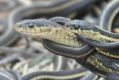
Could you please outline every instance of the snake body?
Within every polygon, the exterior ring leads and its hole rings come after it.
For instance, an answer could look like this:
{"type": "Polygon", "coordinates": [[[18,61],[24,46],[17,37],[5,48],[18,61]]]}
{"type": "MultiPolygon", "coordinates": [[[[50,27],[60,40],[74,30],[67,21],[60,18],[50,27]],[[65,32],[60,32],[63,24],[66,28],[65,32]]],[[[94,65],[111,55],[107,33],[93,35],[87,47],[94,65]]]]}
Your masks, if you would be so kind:
{"type": "MultiPolygon", "coordinates": [[[[115,27],[113,23],[114,23],[115,18],[118,18],[119,10],[119,0],[112,0],[105,8],[103,11],[101,16],[100,17],[99,26],[106,30],[111,31],[113,31],[114,27],[115,27]]],[[[118,29],[118,26],[117,27],[118,29]]]]}
{"type": "MultiPolygon", "coordinates": [[[[119,35],[115,33],[108,32],[99,28],[98,27],[94,25],[81,20],[70,20],[66,22],[65,21],[63,26],[57,23],[58,24],[51,25],[55,22],[51,21],[54,19],[48,20],[41,19],[37,19],[35,20],[25,20],[18,22],[15,26],[16,31],[21,33],[22,34],[30,36],[37,40],[42,42],[46,49],[47,49],[55,54],[57,54],[68,57],[73,58],[80,64],[84,66],[86,68],[99,75],[104,77],[104,78],[113,80],[117,80],[119,79],[118,74],[119,76],[118,66],[115,65],[118,64],[118,60],[117,60],[119,55],[117,54],[114,54],[113,51],[111,52],[110,53],[111,49],[116,49],[118,54],[119,43],[119,35]],[[102,60],[104,57],[106,61],[107,60],[112,61],[111,63],[107,61],[108,62],[105,62],[102,60]],[[45,20],[46,24],[42,24],[45,20]],[[115,76],[117,77],[110,77],[111,75],[115,76]],[[108,54],[111,56],[107,56],[107,53],[108,51],[108,54]],[[65,43],[65,41],[68,41],[68,43],[65,43]],[[118,57],[113,57],[116,55],[118,57]],[[107,52],[106,52],[105,50],[107,50],[107,52]],[[102,50],[103,48],[104,50],[102,50]],[[62,34],[63,33],[65,34],[62,34]]],[[[56,21],[58,19],[57,17],[56,21]]]]}
{"type": "Polygon", "coordinates": [[[45,71],[47,72],[42,71],[44,72],[39,71],[34,73],[32,73],[28,75],[23,76],[23,78],[21,79],[26,80],[32,80],[30,79],[34,80],[38,80],[36,79],[41,80],[45,79],[58,80],[76,80],[74,79],[78,80],[76,79],[80,78],[85,75],[86,72],[83,72],[86,70],[82,68],[81,69],[71,70],[62,71],[54,72],[49,72],[45,71]],[[78,73],[81,72],[81,74],[78,73]],[[40,75],[40,76],[39,77],[39,75],[40,75]],[[56,75],[57,75],[57,76],[56,77],[56,75]]]}
{"type": "MultiPolygon", "coordinates": [[[[80,14],[82,14],[82,11],[83,9],[87,10],[90,8],[86,6],[89,6],[100,0],[87,0],[89,1],[85,0],[61,0],[57,2],[58,1],[56,1],[50,4],[45,4],[47,5],[40,3],[33,3],[32,5],[28,6],[22,6],[14,10],[11,14],[9,18],[9,25],[12,26],[17,22],[25,19],[31,19],[44,17],[47,18],[55,16],[62,16],[70,18],[74,18],[77,14],[79,12],[81,12],[80,14]]],[[[62,59],[62,63],[67,62],[63,57],[62,59]]],[[[54,61],[57,63],[57,66],[61,66],[58,63],[59,59],[58,61],[54,61]]],[[[62,67],[67,67],[63,65],[62,65],[62,67]]],[[[44,24],[46,24],[45,22],[44,20],[44,24]]],[[[64,42],[67,43],[68,45],[68,42],[64,42]]],[[[54,25],[53,23],[52,25],[54,25]]],[[[67,41],[66,39],[65,41],[67,41]]],[[[57,57],[56,59],[58,59],[57,57]]]]}

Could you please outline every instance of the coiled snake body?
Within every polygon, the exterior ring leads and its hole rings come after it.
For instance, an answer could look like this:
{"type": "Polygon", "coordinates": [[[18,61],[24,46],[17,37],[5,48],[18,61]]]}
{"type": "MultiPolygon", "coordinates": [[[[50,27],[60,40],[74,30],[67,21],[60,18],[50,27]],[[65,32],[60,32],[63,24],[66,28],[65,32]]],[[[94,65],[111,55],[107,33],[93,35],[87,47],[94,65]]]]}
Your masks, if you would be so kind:
{"type": "Polygon", "coordinates": [[[101,29],[95,25],[91,24],[81,20],[71,20],[65,21],[68,20],[62,17],[56,17],[48,20],[44,19],[26,20],[21,21],[16,24],[15,26],[15,30],[20,33],[23,34],[30,36],[39,41],[43,43],[44,47],[55,54],[56,54],[68,57],[75,59],[78,63],[82,65],[86,68],[99,75],[105,78],[105,79],[114,80],[118,80],[119,78],[119,69],[118,64],[119,60],[119,35],[115,33],[108,32],[104,30],[101,29]],[[59,19],[61,20],[58,20],[59,19]]]}

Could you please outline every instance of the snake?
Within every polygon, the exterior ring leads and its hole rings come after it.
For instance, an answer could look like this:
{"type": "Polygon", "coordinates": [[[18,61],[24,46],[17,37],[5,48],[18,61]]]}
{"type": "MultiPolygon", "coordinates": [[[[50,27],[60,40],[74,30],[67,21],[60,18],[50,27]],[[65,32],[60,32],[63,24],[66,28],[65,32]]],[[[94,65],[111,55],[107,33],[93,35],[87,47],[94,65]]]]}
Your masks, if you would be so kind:
{"type": "Polygon", "coordinates": [[[113,0],[109,2],[109,3],[104,9],[100,17],[99,24],[100,27],[106,30],[111,31],[113,30],[114,24],[113,24],[116,17],[118,17],[119,9],[119,0],[113,0]]]}
{"type": "Polygon", "coordinates": [[[12,26],[16,23],[22,20],[27,19],[37,19],[42,17],[46,18],[50,18],[56,16],[61,16],[73,18],[75,17],[72,15],[75,15],[77,11],[80,12],[82,12],[83,9],[87,10],[88,9],[87,6],[89,6],[93,4],[98,1],[101,1],[99,0],[87,0],[89,1],[85,0],[62,0],[64,1],[57,2],[50,4],[45,4],[47,5],[40,3],[42,4],[38,3],[34,3],[30,6],[22,6],[16,9],[10,14],[9,21],[9,25],[12,26]]]}
{"type": "Polygon", "coordinates": [[[82,30],[80,34],[83,34],[81,35],[76,34],[80,40],[84,42],[85,43],[87,43],[91,45],[96,47],[96,50],[107,56],[109,56],[111,58],[119,59],[119,54],[118,56],[119,50],[118,51],[119,47],[118,45],[119,43],[119,35],[118,33],[114,33],[104,30],[100,28],[95,25],[92,25],[87,23],[87,26],[86,23],[82,23],[86,25],[82,25],[81,22],[82,21],[73,20],[75,21],[71,21],[73,22],[69,24],[72,25],[76,25],[80,27],[81,29],[82,27],[82,30]],[[89,30],[91,31],[88,31],[89,30]]]}
{"type": "Polygon", "coordinates": [[[83,76],[84,76],[86,72],[83,72],[86,70],[82,68],[79,69],[71,70],[60,71],[56,72],[57,71],[51,72],[49,72],[45,71],[47,72],[42,71],[44,72],[40,71],[34,72],[26,75],[22,77],[22,80],[42,80],[46,79],[57,80],[75,80],[79,79],[83,76]],[[80,74],[79,75],[79,73],[80,73],[80,74]]]}
{"type": "Polygon", "coordinates": [[[4,46],[2,45],[7,46],[9,46],[13,44],[15,42],[20,38],[19,34],[17,34],[17,32],[12,28],[14,27],[8,26],[9,25],[4,22],[6,21],[1,21],[1,26],[0,26],[2,30],[0,32],[2,33],[0,36],[0,46],[4,46]],[[4,29],[2,29],[2,28],[3,28],[4,29]]]}
{"type": "Polygon", "coordinates": [[[0,73],[0,79],[3,80],[21,80],[21,77],[16,71],[12,70],[5,70],[7,71],[1,70],[0,73]]]}
{"type": "MultiPolygon", "coordinates": [[[[118,75],[119,75],[118,67],[115,71],[115,66],[110,66],[113,64],[118,63],[118,60],[114,61],[116,59],[113,56],[107,57],[106,53],[102,53],[103,51],[97,49],[115,49],[119,48],[119,36],[118,34],[109,32],[104,30],[100,28],[95,25],[89,23],[82,20],[74,20],[68,21],[63,25],[58,24],[56,20],[59,18],[55,19],[54,18],[54,22],[53,22],[53,18],[48,20],[46,19],[36,19],[24,20],[17,23],[16,23],[14,28],[15,30],[23,35],[31,36],[32,37],[36,40],[41,41],[44,46],[47,49],[55,54],[56,54],[72,58],[74,59],[80,64],[91,71],[107,79],[112,75],[117,76],[110,80],[117,80],[119,79],[118,75]],[[103,57],[111,61],[113,62],[111,63],[107,63],[102,61],[103,57]],[[115,59],[113,60],[112,57],[115,59]]],[[[115,54],[111,53],[109,54],[113,55],[115,54]]],[[[118,57],[118,54],[117,55],[118,57]]]]}
{"type": "Polygon", "coordinates": [[[15,8],[18,4],[16,0],[11,1],[7,0],[1,0],[0,3],[0,12],[10,11],[11,10],[15,8]]]}
{"type": "MultiPolygon", "coordinates": [[[[85,0],[64,0],[62,1],[54,2],[51,4],[46,4],[46,5],[39,2],[40,3],[34,3],[29,6],[22,6],[16,9],[11,13],[9,19],[9,23],[7,23],[11,26],[12,26],[17,22],[21,20],[28,19],[40,18],[42,17],[47,18],[55,16],[62,16],[70,18],[74,18],[77,14],[78,12],[82,12],[79,14],[83,14],[82,11],[84,8],[85,10],[90,9],[86,6],[89,6],[95,3],[96,2],[101,1],[99,0],[87,0],[89,1],[85,0]]],[[[67,61],[63,60],[62,60],[63,63],[67,61]]],[[[60,62],[54,61],[57,62],[58,66],[60,65],[58,63],[60,62]]],[[[67,67],[63,65],[62,65],[62,67],[67,67]]]]}

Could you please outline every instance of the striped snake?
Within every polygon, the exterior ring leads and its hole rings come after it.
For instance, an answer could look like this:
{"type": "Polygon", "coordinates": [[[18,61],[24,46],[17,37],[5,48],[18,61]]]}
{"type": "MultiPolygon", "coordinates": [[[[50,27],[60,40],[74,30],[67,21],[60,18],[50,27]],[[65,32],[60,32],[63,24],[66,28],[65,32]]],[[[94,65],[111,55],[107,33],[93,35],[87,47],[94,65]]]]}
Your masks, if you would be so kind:
{"type": "MultiPolygon", "coordinates": [[[[81,20],[72,20],[62,17],[53,17],[55,18],[45,19],[36,19],[24,20],[17,23],[16,24],[14,28],[16,31],[23,35],[31,36],[34,39],[41,42],[44,46],[44,47],[55,54],[61,55],[67,57],[73,58],[74,59],[80,64],[91,71],[103,77],[107,80],[118,80],[119,78],[119,69],[118,64],[119,54],[118,56],[119,50],[118,51],[119,45],[119,34],[109,32],[102,29],[97,26],[86,22],[81,20]]],[[[54,75],[52,75],[52,72],[49,74],[51,74],[50,77],[53,76],[53,79],[55,78],[57,79],[58,74],[54,75]]],[[[67,74],[64,74],[67,75],[67,79],[68,80],[69,76],[70,77],[74,75],[67,74]]],[[[66,78],[65,76],[62,80],[65,80],[66,78]]],[[[44,77],[47,77],[47,73],[46,76],[44,77]]],[[[39,78],[40,80],[40,75],[39,78]]]]}

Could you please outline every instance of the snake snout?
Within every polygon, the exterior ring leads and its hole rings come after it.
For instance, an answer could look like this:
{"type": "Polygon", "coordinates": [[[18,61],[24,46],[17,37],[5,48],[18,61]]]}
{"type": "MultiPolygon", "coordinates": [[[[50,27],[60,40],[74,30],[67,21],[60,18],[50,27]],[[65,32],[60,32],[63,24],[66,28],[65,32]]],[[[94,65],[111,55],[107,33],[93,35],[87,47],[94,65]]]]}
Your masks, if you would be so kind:
{"type": "Polygon", "coordinates": [[[14,27],[16,31],[21,31],[23,27],[23,25],[19,22],[17,23],[16,23],[14,27]]]}
{"type": "MultiPolygon", "coordinates": [[[[24,33],[28,32],[28,26],[29,26],[25,21],[21,21],[17,23],[16,23],[14,27],[15,30],[21,33],[23,32],[24,33]]],[[[32,25],[31,24],[31,26],[32,26],[32,25]]]]}

